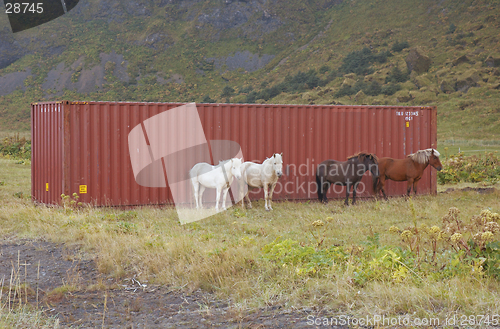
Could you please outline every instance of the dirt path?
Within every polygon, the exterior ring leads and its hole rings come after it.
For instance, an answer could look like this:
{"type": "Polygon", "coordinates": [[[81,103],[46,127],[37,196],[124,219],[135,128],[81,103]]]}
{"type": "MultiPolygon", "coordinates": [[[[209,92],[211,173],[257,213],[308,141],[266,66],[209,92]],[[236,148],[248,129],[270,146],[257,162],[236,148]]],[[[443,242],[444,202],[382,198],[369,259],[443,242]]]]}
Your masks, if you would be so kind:
{"type": "MultiPolygon", "coordinates": [[[[57,315],[62,327],[95,328],[205,328],[209,327],[226,328],[315,328],[307,323],[308,314],[320,315],[311,310],[285,310],[278,307],[255,310],[243,314],[229,307],[227,302],[216,299],[213,295],[200,291],[189,294],[163,287],[149,285],[131,278],[119,282],[113,279],[98,273],[93,259],[76,249],[41,241],[17,240],[9,241],[0,239],[0,283],[3,279],[3,303],[7,302],[9,286],[13,292],[16,286],[21,287],[23,303],[27,302],[42,309],[49,316],[57,315]]],[[[18,299],[13,298],[11,303],[19,303],[18,299]]],[[[328,328],[340,328],[332,325],[328,328]]]]}

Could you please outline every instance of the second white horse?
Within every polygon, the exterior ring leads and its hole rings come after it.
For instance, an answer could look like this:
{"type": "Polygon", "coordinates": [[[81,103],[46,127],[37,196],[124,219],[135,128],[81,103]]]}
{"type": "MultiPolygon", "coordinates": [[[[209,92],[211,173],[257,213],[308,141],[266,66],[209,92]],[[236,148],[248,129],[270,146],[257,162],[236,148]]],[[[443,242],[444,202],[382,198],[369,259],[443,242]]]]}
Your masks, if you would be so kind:
{"type": "MultiPolygon", "coordinates": [[[[245,198],[247,199],[249,208],[252,208],[249,196],[249,190],[255,188],[264,188],[265,204],[265,210],[272,210],[271,204],[273,192],[279,178],[283,173],[282,169],[283,163],[282,158],[282,154],[275,153],[272,157],[265,160],[261,165],[253,162],[245,162],[241,165],[242,181],[241,179],[242,184],[246,183],[248,185],[248,189],[244,198],[240,195],[242,202],[242,207],[245,208],[245,198]]],[[[242,191],[245,189],[239,189],[242,191]]]]}

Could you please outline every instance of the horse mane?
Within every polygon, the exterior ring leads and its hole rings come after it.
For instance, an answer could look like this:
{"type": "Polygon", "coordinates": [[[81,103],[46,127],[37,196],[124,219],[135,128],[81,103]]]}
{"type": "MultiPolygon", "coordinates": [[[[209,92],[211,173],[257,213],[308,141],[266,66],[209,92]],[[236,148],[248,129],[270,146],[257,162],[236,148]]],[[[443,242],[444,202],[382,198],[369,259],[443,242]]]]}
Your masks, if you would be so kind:
{"type": "Polygon", "coordinates": [[[216,166],[215,164],[215,167],[221,166],[221,167],[223,166],[228,162],[232,160],[232,157],[231,159],[223,160],[219,160],[219,162],[216,166]]]}
{"type": "Polygon", "coordinates": [[[440,153],[436,150],[432,148],[427,148],[429,149],[420,150],[412,154],[409,154],[408,157],[409,157],[414,161],[419,163],[424,164],[428,162],[433,151],[435,155],[439,157],[440,153]]]}
{"type": "Polygon", "coordinates": [[[351,159],[358,158],[359,163],[360,162],[365,162],[363,161],[367,158],[372,158],[376,164],[377,162],[378,164],[378,157],[374,154],[372,153],[360,152],[358,153],[357,153],[348,157],[347,159],[349,160],[351,159]]]}

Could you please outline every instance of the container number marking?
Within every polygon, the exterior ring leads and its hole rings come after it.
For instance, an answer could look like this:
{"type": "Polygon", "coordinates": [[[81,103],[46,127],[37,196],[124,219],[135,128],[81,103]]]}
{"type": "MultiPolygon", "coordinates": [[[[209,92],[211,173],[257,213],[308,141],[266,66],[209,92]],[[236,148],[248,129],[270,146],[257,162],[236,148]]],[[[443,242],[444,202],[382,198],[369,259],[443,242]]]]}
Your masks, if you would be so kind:
{"type": "MultiPolygon", "coordinates": [[[[412,121],[414,116],[419,116],[419,111],[396,111],[396,115],[399,116],[404,116],[405,121],[412,121]]],[[[407,126],[408,128],[408,125],[407,126]]]]}

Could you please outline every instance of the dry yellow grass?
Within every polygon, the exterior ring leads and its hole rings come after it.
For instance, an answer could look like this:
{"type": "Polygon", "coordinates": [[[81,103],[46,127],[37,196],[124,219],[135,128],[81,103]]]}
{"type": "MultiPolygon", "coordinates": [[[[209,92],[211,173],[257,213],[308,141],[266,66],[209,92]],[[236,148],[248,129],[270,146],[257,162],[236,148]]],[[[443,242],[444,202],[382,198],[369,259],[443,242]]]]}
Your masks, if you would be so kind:
{"type": "MultiPolygon", "coordinates": [[[[406,227],[412,225],[412,215],[408,201],[403,198],[395,198],[388,201],[363,200],[355,207],[344,207],[341,200],[333,200],[327,206],[314,202],[276,202],[273,212],[265,212],[262,201],[254,202],[254,209],[243,211],[234,207],[213,217],[189,224],[180,225],[174,209],[169,207],[147,207],[130,210],[85,207],[76,209],[34,206],[29,198],[29,167],[17,164],[12,160],[0,159],[0,180],[6,183],[0,187],[0,235],[47,240],[80,246],[86,252],[96,256],[99,271],[118,277],[134,275],[151,283],[166,284],[184,289],[203,289],[230,299],[235,306],[244,308],[275,304],[290,306],[320,306],[334,311],[360,315],[381,314],[391,315],[408,314],[445,317],[455,314],[500,314],[499,282],[490,278],[454,278],[437,282],[427,280],[414,284],[373,281],[361,287],[350,282],[350,273],[329,272],[323,277],[297,276],[292,268],[279,268],[262,258],[261,248],[279,237],[291,239],[307,245],[314,245],[319,238],[324,246],[339,245],[350,246],[359,244],[379,232],[381,245],[402,245],[398,237],[387,232],[390,226],[406,227]],[[312,222],[322,220],[326,225],[313,229],[312,222]],[[23,197],[15,196],[19,192],[23,192],[23,197]]],[[[413,198],[418,224],[438,225],[451,206],[460,208],[462,218],[468,218],[484,209],[500,212],[500,193],[482,194],[458,191],[451,193],[413,198]]]]}

